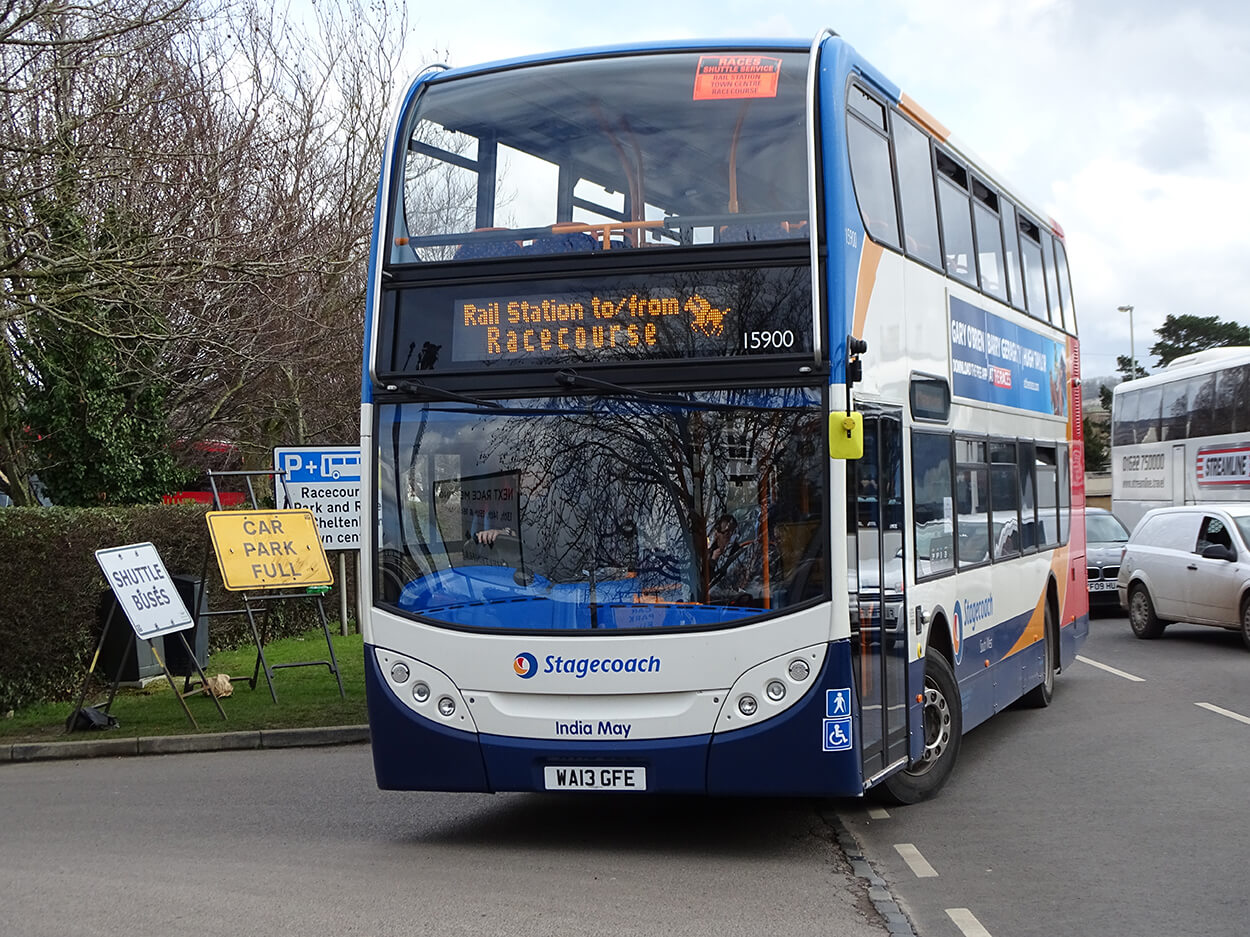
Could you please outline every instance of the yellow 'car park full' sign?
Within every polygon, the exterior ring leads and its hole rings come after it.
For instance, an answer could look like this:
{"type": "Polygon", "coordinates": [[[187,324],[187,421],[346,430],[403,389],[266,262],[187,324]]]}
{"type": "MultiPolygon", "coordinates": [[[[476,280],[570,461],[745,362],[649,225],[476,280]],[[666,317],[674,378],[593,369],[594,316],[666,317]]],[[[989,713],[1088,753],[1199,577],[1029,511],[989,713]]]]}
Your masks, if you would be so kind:
{"type": "Polygon", "coordinates": [[[313,513],[307,510],[276,510],[272,511],[215,511],[207,513],[206,518],[225,589],[240,591],[331,585],[333,580],[313,513]]]}

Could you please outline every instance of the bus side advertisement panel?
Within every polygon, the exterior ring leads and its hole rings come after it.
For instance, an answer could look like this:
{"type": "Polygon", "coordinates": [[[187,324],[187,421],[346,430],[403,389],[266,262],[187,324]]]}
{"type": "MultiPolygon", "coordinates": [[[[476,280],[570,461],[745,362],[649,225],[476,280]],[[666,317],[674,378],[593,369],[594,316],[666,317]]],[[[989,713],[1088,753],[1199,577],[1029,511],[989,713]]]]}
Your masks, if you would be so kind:
{"type": "Polygon", "coordinates": [[[952,377],[952,391],[957,396],[1066,418],[1069,414],[1069,390],[1067,350],[1064,344],[1019,326],[952,295],[950,299],[952,377]]]}

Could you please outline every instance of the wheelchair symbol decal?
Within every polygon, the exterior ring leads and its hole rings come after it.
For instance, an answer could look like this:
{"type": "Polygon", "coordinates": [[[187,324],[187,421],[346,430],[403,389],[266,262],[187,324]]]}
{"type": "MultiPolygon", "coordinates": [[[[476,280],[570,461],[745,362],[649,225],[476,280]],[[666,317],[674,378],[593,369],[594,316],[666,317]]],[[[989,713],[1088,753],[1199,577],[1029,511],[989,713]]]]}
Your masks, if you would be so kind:
{"type": "Polygon", "coordinates": [[[824,736],[823,751],[843,751],[850,750],[852,746],[851,730],[851,718],[824,719],[824,736]]]}

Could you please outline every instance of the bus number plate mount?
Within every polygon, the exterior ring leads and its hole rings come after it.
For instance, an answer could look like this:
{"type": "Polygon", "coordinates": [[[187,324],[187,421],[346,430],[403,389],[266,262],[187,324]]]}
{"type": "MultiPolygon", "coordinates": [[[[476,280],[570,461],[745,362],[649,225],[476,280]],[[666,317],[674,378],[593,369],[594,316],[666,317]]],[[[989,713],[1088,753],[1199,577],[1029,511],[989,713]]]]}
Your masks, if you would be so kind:
{"type": "Polygon", "coordinates": [[[563,766],[546,765],[544,769],[544,785],[546,790],[569,790],[646,791],[646,767],[633,766],[576,765],[563,766]]]}

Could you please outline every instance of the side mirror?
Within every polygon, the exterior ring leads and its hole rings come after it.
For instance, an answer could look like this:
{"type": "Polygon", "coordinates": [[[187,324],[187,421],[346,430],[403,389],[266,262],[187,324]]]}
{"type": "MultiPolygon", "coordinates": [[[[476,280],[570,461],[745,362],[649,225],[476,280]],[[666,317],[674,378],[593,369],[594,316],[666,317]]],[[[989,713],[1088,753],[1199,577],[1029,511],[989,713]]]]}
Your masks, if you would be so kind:
{"type": "Polygon", "coordinates": [[[1211,544],[1204,549],[1202,555],[1204,558],[1221,560],[1232,562],[1237,559],[1237,555],[1236,551],[1228,547],[1218,544],[1211,544]]]}

